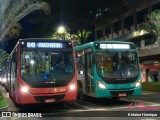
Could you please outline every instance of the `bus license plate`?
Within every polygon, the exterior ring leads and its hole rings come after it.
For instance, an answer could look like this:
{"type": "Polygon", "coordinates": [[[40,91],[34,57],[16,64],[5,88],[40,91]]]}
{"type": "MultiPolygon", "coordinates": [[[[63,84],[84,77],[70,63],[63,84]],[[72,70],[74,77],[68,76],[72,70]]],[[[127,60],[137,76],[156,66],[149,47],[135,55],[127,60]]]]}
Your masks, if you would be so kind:
{"type": "Polygon", "coordinates": [[[126,93],[119,93],[118,95],[119,97],[123,97],[126,96],[126,93]]]}
{"type": "Polygon", "coordinates": [[[45,99],[45,102],[48,102],[46,103],[51,102],[55,102],[55,99],[45,99]]]}

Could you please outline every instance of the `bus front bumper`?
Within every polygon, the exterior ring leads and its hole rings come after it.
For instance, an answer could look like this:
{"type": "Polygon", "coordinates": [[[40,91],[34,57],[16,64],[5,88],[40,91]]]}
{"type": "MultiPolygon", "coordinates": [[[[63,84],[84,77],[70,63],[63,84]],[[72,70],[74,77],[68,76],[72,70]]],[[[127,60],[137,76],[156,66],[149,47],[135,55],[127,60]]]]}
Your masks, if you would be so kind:
{"type": "Polygon", "coordinates": [[[97,98],[106,97],[110,98],[113,97],[123,97],[132,96],[141,95],[142,91],[142,86],[140,86],[138,87],[129,89],[119,90],[121,89],[113,90],[106,89],[104,90],[99,90],[96,92],[96,96],[97,98]]]}
{"type": "Polygon", "coordinates": [[[20,93],[18,97],[17,102],[19,104],[32,104],[43,103],[41,104],[51,103],[65,101],[69,101],[76,100],[77,96],[77,90],[73,90],[75,91],[69,91],[64,93],[54,94],[42,94],[36,95],[28,94],[20,93]]]}

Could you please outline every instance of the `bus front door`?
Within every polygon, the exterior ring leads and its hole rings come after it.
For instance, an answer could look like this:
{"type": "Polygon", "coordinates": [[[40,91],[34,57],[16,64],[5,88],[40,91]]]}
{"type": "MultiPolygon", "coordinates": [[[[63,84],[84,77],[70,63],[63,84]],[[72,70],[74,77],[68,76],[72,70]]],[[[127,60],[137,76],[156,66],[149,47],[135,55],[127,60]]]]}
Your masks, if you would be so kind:
{"type": "Polygon", "coordinates": [[[92,67],[92,58],[91,60],[92,56],[91,58],[92,55],[90,54],[86,54],[85,57],[85,84],[86,94],[90,94],[94,92],[94,88],[92,87],[94,87],[93,82],[93,73],[92,70],[93,72],[92,67]]]}

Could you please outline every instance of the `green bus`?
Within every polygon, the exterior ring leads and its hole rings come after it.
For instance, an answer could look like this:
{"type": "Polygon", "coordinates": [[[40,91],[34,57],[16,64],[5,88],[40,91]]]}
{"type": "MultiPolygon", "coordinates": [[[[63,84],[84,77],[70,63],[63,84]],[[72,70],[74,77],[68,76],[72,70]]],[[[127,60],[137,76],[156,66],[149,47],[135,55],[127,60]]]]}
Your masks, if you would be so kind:
{"type": "Polygon", "coordinates": [[[78,99],[84,99],[84,96],[91,96],[97,98],[101,98],[105,97],[110,98],[114,100],[118,100],[119,98],[124,97],[131,95],[140,95],[142,91],[141,80],[140,67],[138,55],[138,52],[134,43],[129,42],[115,41],[96,41],[77,46],[75,47],[76,57],[77,66],[78,78],[78,93],[77,95],[78,99]]]}

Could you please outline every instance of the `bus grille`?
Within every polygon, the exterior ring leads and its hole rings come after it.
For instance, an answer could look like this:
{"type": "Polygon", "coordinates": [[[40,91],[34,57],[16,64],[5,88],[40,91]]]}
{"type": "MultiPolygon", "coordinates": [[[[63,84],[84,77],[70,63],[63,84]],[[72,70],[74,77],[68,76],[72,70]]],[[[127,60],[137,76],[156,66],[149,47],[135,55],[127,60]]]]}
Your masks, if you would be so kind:
{"type": "Polygon", "coordinates": [[[35,96],[33,97],[37,100],[35,101],[42,102],[43,102],[47,99],[55,99],[55,101],[59,101],[63,99],[65,95],[66,94],[63,94],[61,95],[48,96],[35,96]]]}
{"type": "Polygon", "coordinates": [[[126,95],[129,95],[133,94],[134,90],[129,90],[127,91],[110,91],[111,95],[116,96],[118,96],[119,93],[126,93],[126,95]]]}

